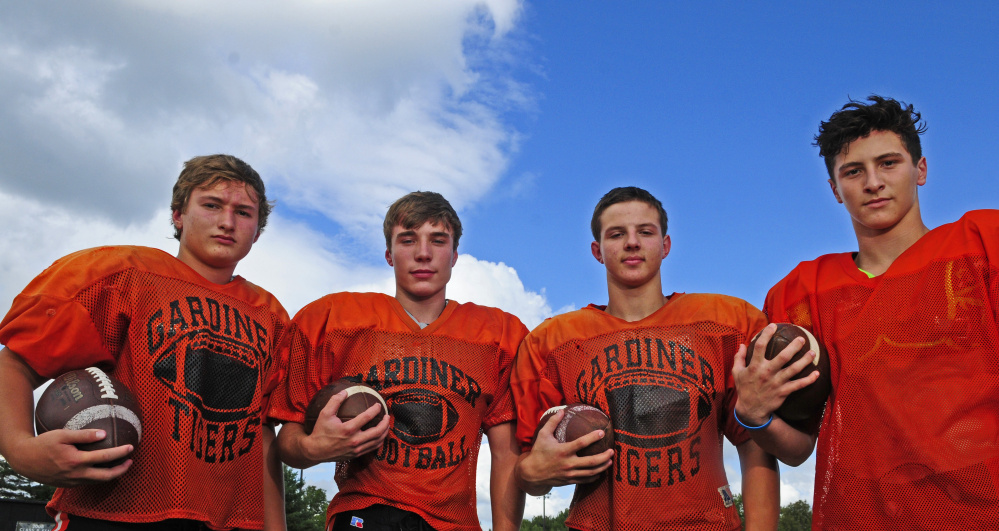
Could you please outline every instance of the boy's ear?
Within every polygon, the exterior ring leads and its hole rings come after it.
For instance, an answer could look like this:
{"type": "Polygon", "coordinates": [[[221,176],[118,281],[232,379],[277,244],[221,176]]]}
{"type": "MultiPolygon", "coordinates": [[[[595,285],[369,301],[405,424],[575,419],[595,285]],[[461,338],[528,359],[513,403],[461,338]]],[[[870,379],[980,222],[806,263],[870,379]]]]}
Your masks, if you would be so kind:
{"type": "Polygon", "coordinates": [[[391,253],[391,249],[386,249],[385,254],[385,258],[389,266],[394,267],[394,266],[391,253]]]}
{"type": "Polygon", "coordinates": [[[837,187],[835,183],[834,179],[830,178],[828,181],[830,185],[832,192],[834,195],[838,203],[843,203],[843,201],[840,196],[839,196],[837,187]]]}
{"type": "Polygon", "coordinates": [[[604,262],[603,260],[599,242],[593,241],[591,244],[591,252],[594,257],[599,263],[603,264],[604,262]]]}

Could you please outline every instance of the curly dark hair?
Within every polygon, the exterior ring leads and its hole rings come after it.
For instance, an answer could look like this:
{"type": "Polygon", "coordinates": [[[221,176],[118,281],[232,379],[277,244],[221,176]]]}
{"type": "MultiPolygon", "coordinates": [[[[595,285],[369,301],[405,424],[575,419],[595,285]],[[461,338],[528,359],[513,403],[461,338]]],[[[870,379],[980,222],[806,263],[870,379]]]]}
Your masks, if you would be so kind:
{"type": "Polygon", "coordinates": [[[911,104],[907,105],[891,98],[887,98],[877,95],[871,95],[866,99],[872,103],[866,104],[861,101],[852,99],[839,110],[833,113],[829,120],[820,123],[819,134],[815,136],[813,144],[821,149],[819,155],[824,157],[829,175],[833,177],[835,158],[846,149],[847,145],[857,139],[868,136],[872,131],[891,131],[898,135],[912,159],[913,163],[917,163],[922,157],[921,147],[919,135],[926,131],[926,123],[920,123],[921,116],[911,104]]]}

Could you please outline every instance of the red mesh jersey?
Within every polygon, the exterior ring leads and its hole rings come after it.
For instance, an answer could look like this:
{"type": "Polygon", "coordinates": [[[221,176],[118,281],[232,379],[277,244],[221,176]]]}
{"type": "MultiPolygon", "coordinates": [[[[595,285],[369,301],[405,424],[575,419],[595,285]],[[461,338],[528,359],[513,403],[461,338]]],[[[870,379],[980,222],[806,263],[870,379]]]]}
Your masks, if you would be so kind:
{"type": "Polygon", "coordinates": [[[813,519],[813,529],[999,529],[999,288],[999,210],[969,212],[960,221],[930,231],[894,261],[885,274],[871,279],[857,269],[849,253],[829,255],[801,264],[768,293],[765,309],[773,321],[793,322],[808,328],[829,348],[833,389],[819,433],[813,519]]]}
{"type": "Polygon", "coordinates": [[[274,296],[239,277],[225,285],[213,285],[173,256],[158,250],[139,247],[104,247],[76,253],[60,259],[33,280],[15,299],[12,308],[0,325],[0,340],[43,376],[51,378],[70,370],[100,364],[135,393],[143,415],[142,439],[129,472],[113,482],[58,490],[47,508],[87,517],[128,522],[146,522],[172,518],[188,518],[207,522],[212,528],[262,528],[262,477],[261,426],[263,401],[276,380],[279,365],[270,353],[289,317],[274,296]]]}
{"type": "Polygon", "coordinates": [[[740,519],[732,503],[722,457],[722,433],[736,446],[750,438],[731,416],[736,397],[731,371],[738,346],[767,324],[762,313],[744,301],[721,295],[699,294],[673,294],[666,305],[640,322],[627,322],[605,313],[602,307],[592,306],[548,319],[529,334],[520,348],[511,382],[517,406],[517,438],[525,449],[529,448],[539,419],[547,408],[569,402],[583,402],[599,408],[611,417],[615,438],[615,463],[603,478],[592,485],[577,487],[566,524],[573,528],[592,531],[640,529],[669,530],[740,530],[740,519]]]}
{"type": "Polygon", "coordinates": [[[381,449],[356,459],[338,463],[335,478],[339,490],[329,506],[328,516],[381,503],[420,514],[437,530],[480,530],[475,505],[476,462],[483,430],[515,419],[509,381],[513,356],[527,330],[516,317],[496,309],[449,301],[441,315],[422,331],[395,298],[375,293],[337,293],[321,298],[302,309],[293,320],[281,351],[290,359],[288,377],[274,393],[269,414],[276,420],[303,423],[307,403],[325,384],[342,377],[355,377],[378,390],[387,402],[393,425],[381,449]]]}

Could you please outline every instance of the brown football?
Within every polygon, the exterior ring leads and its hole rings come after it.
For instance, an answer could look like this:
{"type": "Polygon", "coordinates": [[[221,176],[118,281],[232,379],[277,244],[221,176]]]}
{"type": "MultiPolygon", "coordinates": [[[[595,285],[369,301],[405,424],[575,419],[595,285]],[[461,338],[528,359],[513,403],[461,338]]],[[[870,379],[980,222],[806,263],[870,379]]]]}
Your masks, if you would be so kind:
{"type": "MultiPolygon", "coordinates": [[[[765,358],[769,360],[776,356],[797,337],[805,337],[805,344],[788,362],[785,367],[797,361],[811,349],[817,354],[812,363],[791,379],[795,380],[805,377],[815,371],[819,371],[819,378],[811,384],[790,394],[776,412],[781,418],[793,425],[820,417],[826,400],[831,390],[831,382],[828,352],[808,330],[796,325],[778,322],[776,331],[766,347],[765,358]]],[[[759,333],[752,341],[748,348],[746,360],[747,366],[751,360],[759,333]]]]}
{"type": "Polygon", "coordinates": [[[567,405],[552,407],[541,416],[533,438],[536,439],[541,427],[545,425],[552,415],[564,409],[565,414],[556,427],[553,434],[556,440],[561,443],[570,442],[595,430],[602,430],[606,433],[603,438],[577,452],[578,456],[583,457],[599,454],[613,447],[614,441],[614,434],[610,418],[601,410],[586,404],[574,403],[567,405]]]}
{"type": "MultiPolygon", "coordinates": [[[[137,449],[141,440],[141,415],[136,398],[123,384],[96,367],[66,372],[54,379],[41,395],[35,408],[35,420],[36,430],[39,435],[53,429],[103,429],[107,435],[103,440],[76,446],[81,450],[88,451],[105,449],[130,444],[137,449]]],[[[100,465],[110,467],[124,462],[127,457],[100,465]]],[[[135,455],[134,450],[130,457],[135,455]]]]}
{"type": "Polygon", "coordinates": [[[343,390],[347,390],[347,396],[338,409],[337,416],[342,422],[350,421],[373,405],[378,404],[382,405],[382,411],[370,421],[364,425],[362,429],[367,430],[377,425],[388,412],[387,404],[380,394],[370,386],[352,381],[346,378],[342,378],[331,383],[322,388],[312,399],[307,407],[304,426],[306,433],[311,434],[320,413],[332,397],[343,390]]]}

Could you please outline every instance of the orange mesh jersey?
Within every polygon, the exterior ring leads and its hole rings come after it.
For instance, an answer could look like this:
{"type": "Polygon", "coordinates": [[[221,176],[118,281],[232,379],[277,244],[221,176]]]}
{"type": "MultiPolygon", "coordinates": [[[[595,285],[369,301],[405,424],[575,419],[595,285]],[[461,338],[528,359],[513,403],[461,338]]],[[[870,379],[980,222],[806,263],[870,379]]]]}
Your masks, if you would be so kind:
{"type": "Polygon", "coordinates": [[[70,370],[99,364],[134,392],[143,416],[142,439],[128,473],[108,483],[57,490],[48,510],[107,520],[145,522],[181,517],[207,522],[212,528],[262,528],[262,480],[261,425],[263,402],[276,381],[279,363],[275,363],[276,342],[289,317],[274,296],[238,276],[226,285],[212,284],[173,256],[155,249],[139,247],[101,247],[63,257],[39,275],[15,298],[12,308],[0,325],[0,341],[19,355],[40,375],[51,378],[70,370]]]}
{"type": "Polygon", "coordinates": [[[362,457],[337,463],[335,479],[339,489],[328,509],[328,519],[341,512],[384,504],[420,514],[437,530],[479,530],[475,493],[476,463],[483,430],[515,419],[509,381],[513,356],[527,330],[516,317],[493,308],[449,301],[441,315],[422,331],[394,297],[375,293],[338,293],[325,296],[302,309],[293,320],[282,350],[290,359],[288,378],[275,391],[269,414],[276,420],[304,423],[304,413],[311,398],[326,384],[343,377],[352,377],[377,389],[387,401],[392,425],[383,447],[362,457]]]}
{"type": "Polygon", "coordinates": [[[829,350],[833,388],[819,432],[813,520],[814,529],[997,529],[999,525],[999,270],[999,210],[969,212],[962,219],[929,232],[896,259],[884,274],[871,279],[857,269],[850,253],[827,255],[799,265],[768,293],[765,309],[773,321],[793,322],[810,329],[829,350]]]}
{"type": "Polygon", "coordinates": [[[517,436],[523,448],[529,449],[540,417],[551,406],[580,401],[605,411],[613,422],[615,441],[614,465],[599,482],[576,488],[566,525],[588,531],[641,529],[672,530],[741,529],[740,519],[732,502],[722,458],[722,433],[736,446],[750,437],[731,417],[736,395],[731,373],[735,351],[767,323],[761,312],[742,300],[722,295],[700,294],[674,294],[664,306],[641,321],[627,322],[611,315],[594,305],[548,319],[529,334],[520,348],[511,382],[517,406],[517,436]]]}

